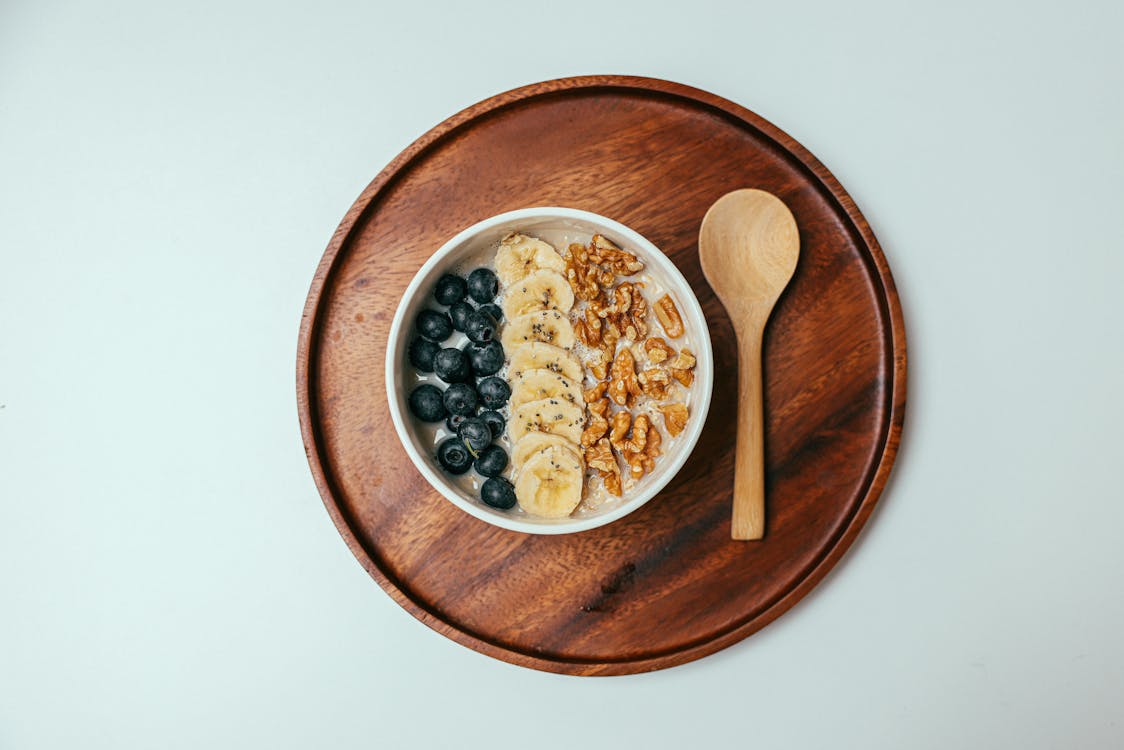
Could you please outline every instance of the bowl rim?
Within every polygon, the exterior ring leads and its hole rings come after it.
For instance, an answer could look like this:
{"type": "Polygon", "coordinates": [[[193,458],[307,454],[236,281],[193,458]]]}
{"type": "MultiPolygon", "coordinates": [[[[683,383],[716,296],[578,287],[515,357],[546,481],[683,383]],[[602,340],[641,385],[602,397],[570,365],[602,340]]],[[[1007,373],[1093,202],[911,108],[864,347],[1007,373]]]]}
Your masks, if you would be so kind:
{"type": "Polygon", "coordinates": [[[710,331],[696,294],[673,261],[649,240],[634,229],[600,214],[584,210],[555,206],[536,206],[509,211],[488,217],[463,229],[440,246],[415,273],[399,301],[387,337],[384,366],[385,388],[390,415],[399,441],[415,467],[435,491],[459,509],[491,525],[513,531],[543,535],[555,535],[581,532],[607,525],[637,510],[661,492],[679,472],[693,452],[702,433],[710,407],[713,389],[713,355],[710,331]],[[410,439],[397,376],[399,353],[396,344],[401,338],[406,311],[425,278],[457,248],[477,236],[507,222],[546,218],[568,219],[600,225],[637,246],[644,254],[652,259],[669,281],[667,285],[672,292],[687,292],[681,313],[691,319],[700,332],[699,341],[695,342],[699,390],[692,405],[692,419],[682,442],[659,481],[606,513],[545,523],[526,521],[493,513],[476,503],[467,501],[453,490],[450,483],[432,468],[410,439]]]}

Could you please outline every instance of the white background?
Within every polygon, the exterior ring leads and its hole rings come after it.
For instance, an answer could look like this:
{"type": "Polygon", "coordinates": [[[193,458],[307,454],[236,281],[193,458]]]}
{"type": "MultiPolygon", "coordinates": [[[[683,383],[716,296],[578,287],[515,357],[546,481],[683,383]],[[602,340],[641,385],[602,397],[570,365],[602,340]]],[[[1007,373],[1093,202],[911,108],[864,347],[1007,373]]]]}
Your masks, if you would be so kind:
{"type": "Polygon", "coordinates": [[[612,747],[1101,748],[1124,744],[1123,460],[1124,286],[1124,17],[1118,3],[757,3],[519,3],[47,2],[0,0],[0,748],[612,747]],[[486,658],[433,633],[394,604],[356,564],[324,512],[305,461],[295,413],[295,339],[309,280],[336,224],[369,180],[410,141],[455,111],[507,88],[557,76],[612,72],[669,78],[720,93],[777,123],[823,160],[854,196],[884,245],[901,292],[909,338],[910,396],[902,451],[882,504],[856,546],[813,594],[765,631],[722,653],[660,674],[594,680],[542,674],[486,658]]]}

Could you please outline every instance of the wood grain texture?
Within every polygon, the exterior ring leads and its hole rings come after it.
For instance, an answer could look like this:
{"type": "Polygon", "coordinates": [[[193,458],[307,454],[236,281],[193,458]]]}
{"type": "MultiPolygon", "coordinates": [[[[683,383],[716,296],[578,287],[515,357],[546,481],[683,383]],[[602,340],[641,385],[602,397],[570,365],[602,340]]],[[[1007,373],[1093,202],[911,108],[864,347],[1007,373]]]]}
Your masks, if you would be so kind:
{"type": "Polygon", "coordinates": [[[624,674],[670,667],[718,651],[767,625],[812,589],[848,548],[875,506],[896,454],[905,403],[906,344],[900,305],[886,261],[866,221],[833,176],[797,142],[746,109],[700,90],[653,79],[598,75],[545,82],[498,95],[449,118],[410,146],[379,174],[346,214],[314,276],[299,333],[297,383],[299,417],[310,466],[328,512],[358,561],[399,604],[437,632],[486,654],[524,666],[570,674],[624,674]],[[415,471],[393,434],[382,377],[386,336],[397,301],[421,263],[455,232],[489,215],[535,205],[569,206],[608,215],[640,231],[672,258],[697,293],[711,328],[716,364],[714,401],[704,434],[684,468],[659,496],[625,519],[588,532],[561,536],[532,536],[492,527],[462,512],[436,494],[415,471]],[[702,278],[696,236],[706,209],[725,192],[747,186],[765,188],[785,201],[796,217],[801,237],[801,263],[775,310],[764,338],[764,416],[768,538],[753,545],[729,537],[737,377],[735,337],[723,308],[702,278]]]}

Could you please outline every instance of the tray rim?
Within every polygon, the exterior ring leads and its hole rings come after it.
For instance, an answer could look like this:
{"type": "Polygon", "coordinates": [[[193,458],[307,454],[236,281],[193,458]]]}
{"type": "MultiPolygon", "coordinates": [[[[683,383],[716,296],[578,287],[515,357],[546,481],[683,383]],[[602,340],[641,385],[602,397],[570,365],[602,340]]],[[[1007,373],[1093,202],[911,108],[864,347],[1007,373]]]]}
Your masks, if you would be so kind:
{"type": "Polygon", "coordinates": [[[452,115],[416,139],[385,166],[355,200],[332,235],[312,279],[300,322],[296,367],[297,404],[302,440],[317,490],[338,532],[362,567],[397,604],[433,630],[480,653],[521,666],[557,673],[576,675],[618,675],[639,673],[677,666],[714,653],[740,641],[776,620],[812,591],[847,552],[870,517],[888,481],[900,444],[906,401],[907,352],[904,319],[897,289],[880,244],[855,202],[829,170],[803,146],[778,127],[748,109],[715,94],[694,87],[657,78],[617,75],[589,75],[554,79],[526,85],[491,96],[452,115]],[[336,501],[320,448],[314,420],[314,333],[318,330],[327,285],[348,237],[380,193],[391,187],[405,167],[449,136],[475,120],[525,100],[578,90],[602,88],[646,92],[688,100],[719,112],[760,132],[802,165],[839,204],[861,237],[883,290],[879,301],[884,305],[893,355],[892,384],[889,395],[890,418],[883,432],[885,438],[873,477],[859,506],[823,556],[788,591],[750,620],[709,640],[668,653],[611,661],[556,659],[506,648],[465,630],[435,614],[407,595],[393,578],[382,569],[357,536],[336,501]]]}

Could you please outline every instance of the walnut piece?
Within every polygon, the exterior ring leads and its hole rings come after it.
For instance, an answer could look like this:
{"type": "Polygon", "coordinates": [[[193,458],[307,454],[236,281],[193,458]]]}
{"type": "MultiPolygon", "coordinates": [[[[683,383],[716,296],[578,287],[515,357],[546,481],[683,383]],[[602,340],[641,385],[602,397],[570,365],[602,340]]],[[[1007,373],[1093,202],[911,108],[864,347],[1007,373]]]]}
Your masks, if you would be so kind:
{"type": "Polygon", "coordinates": [[[647,317],[647,302],[640,291],[640,284],[625,283],[629,286],[629,292],[632,299],[631,304],[624,327],[624,334],[633,341],[639,342],[648,334],[647,317]]]}
{"type": "Polygon", "coordinates": [[[671,404],[659,407],[664,417],[665,430],[673,437],[679,435],[685,428],[689,414],[688,406],[681,404],[671,404]]]}
{"type": "Polygon", "coordinates": [[[642,414],[633,419],[631,433],[627,439],[622,440],[619,446],[615,446],[625,454],[634,453],[640,453],[644,451],[647,443],[647,439],[650,427],[650,419],[647,414],[642,414]]]}
{"type": "Polygon", "coordinates": [[[582,433],[580,440],[582,447],[587,449],[603,438],[609,428],[609,423],[603,415],[591,414],[588,425],[582,433]]]}
{"type": "Polygon", "coordinates": [[[654,337],[646,340],[643,345],[645,353],[649,361],[654,364],[662,363],[675,354],[675,350],[661,337],[654,337]]]}
{"type": "Polygon", "coordinates": [[[684,386],[689,387],[692,383],[694,378],[694,374],[692,370],[677,369],[673,368],[669,370],[671,376],[673,377],[684,386]]]}
{"type": "Polygon", "coordinates": [[[651,368],[645,370],[637,376],[644,394],[656,400],[665,400],[668,396],[668,389],[670,385],[670,377],[667,371],[659,368],[651,368]]]}
{"type": "Polygon", "coordinates": [[[603,381],[588,389],[583,392],[583,396],[586,403],[590,403],[601,400],[603,398],[608,387],[608,381],[603,381]]]}
{"type": "Polygon", "coordinates": [[[675,358],[668,366],[674,369],[681,369],[688,370],[694,368],[696,364],[696,359],[690,349],[683,348],[675,358]]]}
{"type": "Polygon", "coordinates": [[[617,354],[610,368],[608,393],[614,402],[621,406],[631,405],[633,398],[640,395],[642,391],[635,370],[635,360],[630,350],[625,346],[617,354]]]}
{"type": "Polygon", "coordinates": [[[669,365],[671,376],[686,387],[690,386],[694,379],[693,369],[696,365],[696,359],[691,351],[684,347],[669,365]]]}
{"type": "Polygon", "coordinates": [[[622,482],[619,467],[616,467],[616,470],[612,472],[599,472],[602,478],[606,489],[610,494],[620,498],[622,494],[622,482]]]}
{"type": "Polygon", "coordinates": [[[584,313],[584,319],[577,321],[575,328],[576,332],[581,331],[579,335],[580,339],[588,346],[595,348],[601,344],[602,321],[597,315],[595,310],[591,307],[587,307],[584,313]]]}
{"type": "Polygon", "coordinates": [[[575,242],[569,246],[566,256],[565,275],[577,299],[590,300],[596,299],[602,293],[598,282],[599,274],[591,263],[586,247],[575,242]]]}
{"type": "Polygon", "coordinates": [[[634,341],[641,341],[648,331],[647,320],[648,305],[640,289],[641,285],[630,282],[624,282],[612,290],[611,299],[607,296],[592,300],[587,308],[584,328],[590,331],[589,336],[597,335],[591,329],[595,328],[594,319],[604,321],[602,336],[606,348],[624,336],[634,341]]]}
{"type": "Polygon", "coordinates": [[[591,414],[597,415],[607,419],[610,403],[608,397],[604,397],[592,402],[587,405],[587,411],[591,414]]]}
{"type": "Polygon", "coordinates": [[[597,234],[593,236],[588,249],[588,256],[591,261],[605,267],[618,276],[627,276],[632,275],[643,269],[644,265],[636,256],[621,249],[602,235],[597,234]]]}
{"type": "Polygon", "coordinates": [[[608,368],[610,357],[606,351],[602,350],[598,350],[591,353],[589,368],[594,377],[600,380],[605,380],[608,376],[608,368]]]}
{"type": "Polygon", "coordinates": [[[643,464],[645,471],[649,473],[655,470],[655,458],[661,455],[661,449],[662,437],[653,424],[648,432],[643,464]]]}
{"type": "Polygon", "coordinates": [[[631,425],[632,417],[630,413],[626,411],[618,411],[613,415],[609,440],[612,447],[622,452],[624,451],[624,444],[631,425]]]}
{"type": "Polygon", "coordinates": [[[586,448],[584,456],[587,465],[602,472],[619,472],[619,467],[615,458],[613,455],[609,440],[603,437],[586,448]]]}
{"type": "Polygon", "coordinates": [[[684,328],[680,314],[676,306],[674,301],[669,294],[664,294],[655,304],[654,308],[656,316],[667,334],[671,338],[676,338],[680,336],[684,333],[684,328]]]}
{"type": "Polygon", "coordinates": [[[623,441],[620,449],[624,458],[630,469],[630,475],[634,480],[639,479],[648,471],[654,469],[654,457],[659,454],[659,440],[658,433],[651,426],[649,418],[645,413],[635,419],[632,426],[632,434],[628,439],[623,441]],[[654,455],[648,455],[648,450],[650,435],[654,435],[656,443],[654,455]]]}
{"type": "MultiPolygon", "coordinates": [[[[609,429],[608,415],[609,405],[609,398],[600,397],[594,400],[587,400],[587,409],[588,418],[587,425],[580,438],[581,446],[587,448],[603,437],[609,429]]],[[[597,387],[585,392],[586,397],[592,391],[597,390],[597,387]]]]}

